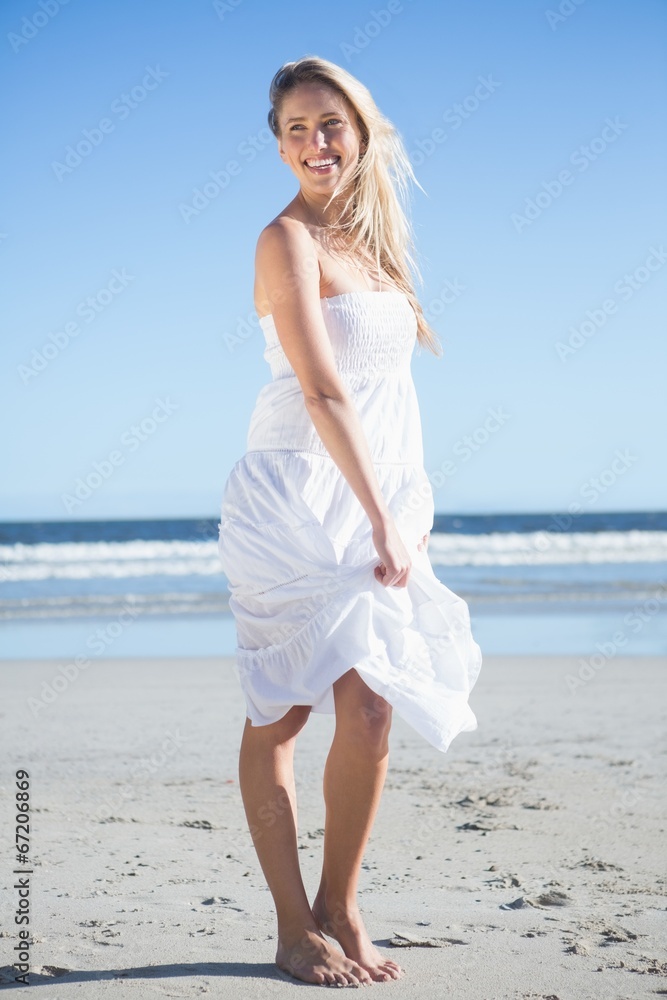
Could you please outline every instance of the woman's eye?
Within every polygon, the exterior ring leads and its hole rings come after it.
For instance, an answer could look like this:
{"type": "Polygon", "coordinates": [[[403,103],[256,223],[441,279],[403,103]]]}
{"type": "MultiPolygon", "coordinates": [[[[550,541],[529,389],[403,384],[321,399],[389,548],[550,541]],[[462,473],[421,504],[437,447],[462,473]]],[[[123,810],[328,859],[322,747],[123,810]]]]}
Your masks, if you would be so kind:
{"type": "MultiPolygon", "coordinates": [[[[328,125],[332,122],[339,124],[342,122],[340,120],[335,118],[331,118],[324,123],[328,125]]],[[[290,127],[290,131],[292,131],[298,128],[301,128],[302,126],[298,124],[294,124],[294,125],[290,127]]]]}

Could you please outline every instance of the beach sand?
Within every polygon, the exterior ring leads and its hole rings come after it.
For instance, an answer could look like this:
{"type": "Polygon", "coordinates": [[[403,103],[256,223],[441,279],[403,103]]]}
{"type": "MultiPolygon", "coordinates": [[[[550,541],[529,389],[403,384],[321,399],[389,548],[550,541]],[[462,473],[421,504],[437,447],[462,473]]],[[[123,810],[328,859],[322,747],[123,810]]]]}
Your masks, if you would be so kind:
{"type": "MultiPolygon", "coordinates": [[[[479,729],[458,735],[445,755],[430,746],[394,713],[388,778],[360,880],[360,904],[374,942],[407,969],[403,979],[370,988],[394,997],[519,998],[571,1000],[649,997],[667,993],[665,865],[665,659],[616,657],[582,673],[589,679],[573,685],[583,661],[575,657],[488,657],[471,698],[479,729]]],[[[97,660],[68,680],[60,669],[66,661],[5,661],[2,669],[3,832],[1,983],[14,983],[14,948],[17,943],[13,798],[15,770],[25,768],[30,774],[30,984],[47,986],[41,999],[116,997],[287,996],[302,985],[276,969],[273,907],[248,834],[237,781],[237,753],[245,712],[231,659],[97,660]]],[[[318,884],[324,815],[320,778],[335,719],[313,713],[296,746],[300,853],[306,886],[312,900],[318,884]]]]}

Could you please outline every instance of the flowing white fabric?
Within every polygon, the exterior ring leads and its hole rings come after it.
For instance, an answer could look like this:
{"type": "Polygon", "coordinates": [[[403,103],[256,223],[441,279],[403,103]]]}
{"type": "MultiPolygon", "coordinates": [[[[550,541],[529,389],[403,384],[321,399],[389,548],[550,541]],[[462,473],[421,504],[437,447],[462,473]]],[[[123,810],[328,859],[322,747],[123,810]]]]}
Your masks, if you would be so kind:
{"type": "Polygon", "coordinates": [[[481,649],[472,637],[468,605],[436,578],[426,550],[416,548],[434,524],[433,492],[424,468],[420,412],[410,366],[416,341],[417,319],[408,299],[402,292],[357,291],[321,299],[323,315],[341,377],[359,413],[381,489],[413,562],[406,588],[386,587],[375,579],[374,568],[380,561],[372,542],[372,527],[364,509],[322,442],[306,408],[300,384],[280,344],[271,315],[259,320],[266,340],[264,355],[273,377],[259,392],[249,426],[246,454],[234,464],[223,491],[218,547],[237,630],[236,667],[252,725],[265,725],[279,720],[293,705],[309,705],[317,712],[334,713],[333,682],[352,668],[417,731],[443,753],[458,733],[478,728],[467,699],[481,669],[481,649]]]}

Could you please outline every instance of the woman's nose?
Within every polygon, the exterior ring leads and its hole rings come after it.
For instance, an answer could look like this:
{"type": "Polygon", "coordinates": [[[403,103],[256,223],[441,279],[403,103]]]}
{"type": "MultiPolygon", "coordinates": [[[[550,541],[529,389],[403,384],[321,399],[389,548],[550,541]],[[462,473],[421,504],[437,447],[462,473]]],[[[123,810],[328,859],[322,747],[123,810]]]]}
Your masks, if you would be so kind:
{"type": "Polygon", "coordinates": [[[317,129],[311,136],[308,145],[312,148],[317,152],[319,152],[326,140],[323,132],[321,129],[317,129]]]}

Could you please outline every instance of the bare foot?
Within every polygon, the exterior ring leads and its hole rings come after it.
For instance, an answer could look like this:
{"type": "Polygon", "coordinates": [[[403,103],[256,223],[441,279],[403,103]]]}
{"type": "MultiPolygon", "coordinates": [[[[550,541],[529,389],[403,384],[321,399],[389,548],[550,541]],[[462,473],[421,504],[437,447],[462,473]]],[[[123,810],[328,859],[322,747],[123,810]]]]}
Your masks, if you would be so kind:
{"type": "Polygon", "coordinates": [[[372,984],[371,975],[358,963],[335,950],[317,929],[302,929],[296,933],[279,933],[276,960],[278,967],[296,978],[309,983],[332,986],[356,986],[372,984]]]}
{"type": "Polygon", "coordinates": [[[353,960],[370,974],[374,981],[385,981],[401,978],[404,971],[398,963],[384,957],[372,943],[357,907],[349,908],[326,906],[323,892],[319,892],[311,909],[315,919],[322,932],[338,941],[347,957],[353,960]]]}

